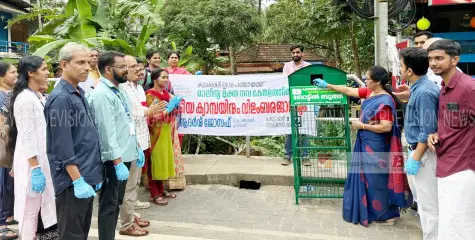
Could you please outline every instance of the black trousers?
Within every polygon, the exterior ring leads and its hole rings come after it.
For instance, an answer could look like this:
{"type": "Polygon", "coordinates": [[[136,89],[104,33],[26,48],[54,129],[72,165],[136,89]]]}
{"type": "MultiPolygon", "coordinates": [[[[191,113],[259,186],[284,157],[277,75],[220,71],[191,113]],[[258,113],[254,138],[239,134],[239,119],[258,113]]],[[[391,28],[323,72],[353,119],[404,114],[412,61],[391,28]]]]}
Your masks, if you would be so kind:
{"type": "Polygon", "coordinates": [[[73,186],[70,186],[58,195],[55,200],[56,206],[56,211],[58,223],[59,237],[60,240],[87,240],[91,224],[94,198],[93,197],[86,199],[79,199],[75,197],[73,186]]]}
{"type": "MultiPolygon", "coordinates": [[[[108,161],[104,163],[106,178],[106,180],[103,184],[101,191],[99,195],[99,211],[98,222],[99,240],[115,240],[115,232],[118,220],[119,213],[120,209],[119,208],[123,201],[127,181],[121,181],[117,180],[116,172],[114,165],[112,161],[108,161]]],[[[123,163],[130,169],[131,162],[127,163],[123,163]]]]}

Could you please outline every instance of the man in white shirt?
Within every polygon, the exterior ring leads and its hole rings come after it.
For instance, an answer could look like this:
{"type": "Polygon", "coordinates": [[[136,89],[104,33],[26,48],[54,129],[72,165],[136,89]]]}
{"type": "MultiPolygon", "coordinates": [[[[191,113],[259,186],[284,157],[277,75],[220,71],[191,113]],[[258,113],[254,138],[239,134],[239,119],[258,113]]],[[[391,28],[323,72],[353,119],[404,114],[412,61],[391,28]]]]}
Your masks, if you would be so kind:
{"type": "MultiPolygon", "coordinates": [[[[131,106],[132,119],[134,120],[135,130],[139,150],[141,150],[144,158],[143,151],[147,150],[150,146],[150,136],[146,118],[164,110],[166,106],[166,102],[163,102],[153,105],[149,108],[142,106],[140,94],[138,88],[141,87],[138,83],[139,79],[140,81],[137,60],[132,56],[125,56],[124,59],[127,66],[127,82],[119,84],[130,100],[131,106]]],[[[120,220],[124,231],[132,224],[136,224],[140,227],[148,227],[151,223],[148,221],[140,218],[133,212],[137,203],[137,196],[138,186],[137,182],[140,175],[141,169],[134,164],[131,164],[129,171],[129,177],[127,181],[125,192],[122,205],[120,209],[120,220]]],[[[142,204],[142,208],[146,208],[150,207],[150,204],[142,204]]]]}
{"type": "MultiPolygon", "coordinates": [[[[285,63],[283,68],[283,72],[284,76],[288,76],[294,72],[304,67],[311,65],[311,64],[307,62],[302,59],[303,57],[304,47],[300,45],[293,45],[290,49],[292,56],[292,61],[285,63]]],[[[280,164],[287,166],[292,162],[292,135],[286,135],[285,144],[285,155],[284,160],[280,164]]],[[[310,160],[306,159],[302,161],[304,166],[311,166],[310,160]]],[[[303,141],[308,141],[307,139],[303,141]]]]}

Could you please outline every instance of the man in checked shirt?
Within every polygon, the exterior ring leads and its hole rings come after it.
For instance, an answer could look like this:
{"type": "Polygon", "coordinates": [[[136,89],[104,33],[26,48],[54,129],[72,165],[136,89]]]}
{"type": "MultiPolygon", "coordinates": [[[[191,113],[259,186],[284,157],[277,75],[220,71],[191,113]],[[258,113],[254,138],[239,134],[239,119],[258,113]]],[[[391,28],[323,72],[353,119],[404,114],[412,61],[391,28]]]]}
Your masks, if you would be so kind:
{"type": "MultiPolygon", "coordinates": [[[[150,136],[146,118],[156,113],[164,111],[167,103],[165,102],[161,102],[153,105],[149,108],[142,106],[141,102],[142,96],[139,95],[144,92],[138,89],[142,87],[137,83],[140,81],[138,64],[135,57],[131,56],[125,56],[124,59],[127,66],[127,82],[120,84],[120,86],[124,91],[130,100],[131,106],[132,118],[135,124],[135,130],[138,144],[140,149],[143,151],[147,150],[150,146],[150,136]]],[[[130,167],[129,179],[127,182],[125,193],[122,206],[120,210],[120,221],[124,227],[128,224],[134,223],[142,227],[147,227],[150,225],[149,221],[141,219],[134,213],[134,208],[136,208],[137,202],[138,180],[140,176],[141,169],[134,165],[130,167]]],[[[141,207],[139,208],[146,208],[150,207],[149,203],[140,203],[141,207]]]]}

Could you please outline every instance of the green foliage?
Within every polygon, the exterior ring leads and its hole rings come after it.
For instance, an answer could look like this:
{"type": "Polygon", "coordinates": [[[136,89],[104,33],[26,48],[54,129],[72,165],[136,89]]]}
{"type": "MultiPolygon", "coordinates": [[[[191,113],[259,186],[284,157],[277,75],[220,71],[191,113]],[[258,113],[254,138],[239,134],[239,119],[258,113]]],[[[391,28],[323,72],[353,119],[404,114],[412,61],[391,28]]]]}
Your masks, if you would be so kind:
{"type": "Polygon", "coordinates": [[[355,31],[361,67],[365,69],[373,64],[373,50],[374,46],[373,39],[373,22],[369,20],[360,19],[346,12],[339,6],[334,6],[330,0],[304,0],[300,1],[290,0],[281,0],[267,8],[265,15],[266,28],[263,37],[265,42],[280,43],[300,43],[305,45],[308,50],[317,50],[321,55],[336,61],[338,61],[339,57],[334,45],[334,41],[338,41],[340,45],[341,56],[343,60],[341,68],[350,72],[355,70],[352,48],[351,43],[350,24],[353,17],[355,24],[355,31]]]}
{"type": "Polygon", "coordinates": [[[285,150],[285,136],[276,136],[272,137],[256,137],[252,138],[251,143],[251,147],[263,153],[263,155],[267,156],[280,157],[284,156],[285,150]]]}
{"type": "Polygon", "coordinates": [[[160,34],[167,46],[166,41],[175,42],[177,46],[193,46],[193,59],[194,65],[202,65],[206,73],[217,70],[217,66],[221,60],[216,58],[216,51],[220,49],[225,49],[233,46],[239,47],[253,42],[262,29],[261,22],[256,9],[249,4],[242,0],[167,0],[161,12],[161,15],[165,25],[160,34]]]}

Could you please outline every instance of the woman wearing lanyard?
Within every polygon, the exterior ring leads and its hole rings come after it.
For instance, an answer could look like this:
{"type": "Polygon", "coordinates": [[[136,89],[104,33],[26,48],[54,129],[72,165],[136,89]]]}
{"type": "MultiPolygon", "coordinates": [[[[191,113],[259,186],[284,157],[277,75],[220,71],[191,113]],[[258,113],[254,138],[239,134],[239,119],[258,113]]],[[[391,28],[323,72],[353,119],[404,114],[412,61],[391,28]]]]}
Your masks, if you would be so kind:
{"type": "Polygon", "coordinates": [[[40,214],[45,229],[56,225],[56,212],[54,192],[46,150],[46,124],[43,111],[44,103],[39,94],[40,87],[47,82],[49,72],[46,63],[42,58],[35,56],[27,56],[20,60],[19,65],[19,78],[13,89],[11,98],[9,122],[10,123],[8,149],[13,152],[14,186],[15,197],[14,210],[14,216],[19,222],[19,230],[20,238],[26,240],[35,239],[38,226],[38,220],[40,214]]]}

